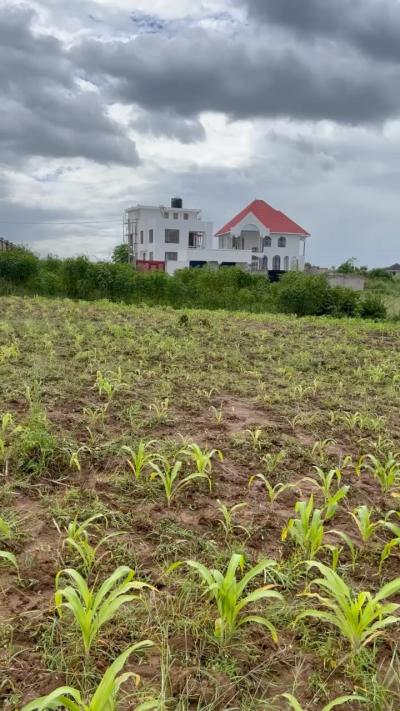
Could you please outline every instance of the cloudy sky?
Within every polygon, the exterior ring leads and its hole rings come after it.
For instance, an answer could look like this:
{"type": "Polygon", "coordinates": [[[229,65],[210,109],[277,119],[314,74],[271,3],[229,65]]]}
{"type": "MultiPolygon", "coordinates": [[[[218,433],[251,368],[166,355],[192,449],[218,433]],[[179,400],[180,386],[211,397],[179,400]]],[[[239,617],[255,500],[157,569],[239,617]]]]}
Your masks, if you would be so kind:
{"type": "Polygon", "coordinates": [[[355,255],[362,264],[385,265],[400,260],[399,224],[400,220],[400,0],[166,0],[0,0],[0,236],[27,244],[40,254],[80,254],[104,259],[121,240],[123,208],[137,203],[166,204],[173,195],[182,196],[187,207],[202,207],[205,217],[214,221],[215,231],[254,197],[265,199],[312,232],[307,256],[314,263],[330,266],[355,255]]]}

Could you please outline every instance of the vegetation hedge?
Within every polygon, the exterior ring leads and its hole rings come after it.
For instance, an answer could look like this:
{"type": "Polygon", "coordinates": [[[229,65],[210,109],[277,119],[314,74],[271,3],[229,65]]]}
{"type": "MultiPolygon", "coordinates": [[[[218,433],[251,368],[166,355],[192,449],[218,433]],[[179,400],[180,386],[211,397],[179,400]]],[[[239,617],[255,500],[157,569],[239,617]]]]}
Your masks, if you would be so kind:
{"type": "Polygon", "coordinates": [[[293,313],[299,316],[359,316],[366,318],[383,319],[386,315],[385,306],[380,296],[375,294],[363,296],[349,289],[341,287],[331,288],[325,276],[291,272],[284,274],[279,282],[272,284],[262,275],[252,274],[235,267],[216,270],[207,267],[181,270],[172,276],[156,271],[145,273],[135,271],[131,266],[125,263],[92,262],[84,256],[62,260],[51,256],[40,260],[25,249],[17,249],[9,252],[0,253],[0,294],[17,293],[50,296],[62,296],[74,299],[93,300],[105,298],[114,301],[121,301],[129,304],[140,303],[167,305],[177,308],[192,308],[242,310],[258,313],[275,312],[293,313]]]}

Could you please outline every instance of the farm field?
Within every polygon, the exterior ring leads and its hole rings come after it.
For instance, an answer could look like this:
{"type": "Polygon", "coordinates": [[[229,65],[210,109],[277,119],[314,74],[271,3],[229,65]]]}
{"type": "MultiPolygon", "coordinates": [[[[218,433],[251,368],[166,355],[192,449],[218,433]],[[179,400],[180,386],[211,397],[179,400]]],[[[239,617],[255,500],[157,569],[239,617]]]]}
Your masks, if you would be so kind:
{"type": "Polygon", "coordinates": [[[278,711],[328,711],[330,701],[344,696],[340,709],[398,711],[400,704],[399,630],[400,577],[400,325],[352,320],[310,319],[124,306],[101,302],[93,303],[11,297],[1,299],[0,344],[0,702],[4,711],[15,711],[60,687],[68,686],[69,708],[111,711],[115,706],[103,706],[107,691],[93,696],[105,672],[120,655],[129,650],[117,673],[133,672],[141,677],[122,679],[115,707],[119,711],[138,709],[278,711]],[[84,580],[95,593],[108,578],[109,586],[90,622],[94,596],[82,593],[84,580]],[[130,648],[149,639],[154,645],[130,648]],[[372,597],[356,596],[366,590],[372,597]]]}

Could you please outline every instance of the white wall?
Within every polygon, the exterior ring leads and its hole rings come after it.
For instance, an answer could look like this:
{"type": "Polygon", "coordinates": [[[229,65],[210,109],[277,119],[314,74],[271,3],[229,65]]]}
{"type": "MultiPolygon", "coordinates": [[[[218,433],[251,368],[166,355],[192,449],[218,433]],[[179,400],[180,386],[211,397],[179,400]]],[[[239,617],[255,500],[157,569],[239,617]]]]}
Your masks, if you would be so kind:
{"type": "MultiPolygon", "coordinates": [[[[289,262],[289,269],[294,268],[297,259],[298,269],[304,269],[304,238],[298,235],[283,233],[271,233],[252,213],[247,215],[232,229],[231,236],[239,237],[243,236],[245,239],[245,249],[250,249],[259,247],[259,237],[254,230],[258,230],[261,237],[271,237],[271,247],[264,247],[262,252],[257,252],[257,256],[268,256],[268,269],[272,269],[273,259],[274,256],[279,256],[281,260],[281,270],[284,270],[284,258],[288,256],[289,262]],[[286,241],[286,247],[278,247],[278,241],[280,237],[285,237],[286,241]]],[[[225,236],[224,241],[225,247],[231,244],[230,237],[225,236]]],[[[215,248],[218,248],[221,238],[216,238],[215,248]]]]}
{"type": "MultiPolygon", "coordinates": [[[[199,211],[187,209],[165,208],[165,210],[155,207],[139,207],[128,210],[128,217],[132,220],[137,219],[137,231],[136,256],[140,259],[150,259],[151,252],[154,260],[165,261],[165,252],[177,252],[178,261],[186,261],[189,248],[189,232],[204,232],[204,248],[211,248],[213,238],[213,228],[212,223],[199,220],[199,211]],[[179,230],[179,243],[165,243],[165,229],[179,230]],[[155,240],[150,244],[149,233],[152,228],[155,240]],[[168,213],[168,220],[164,216],[164,212],[168,213]],[[178,219],[174,219],[174,214],[178,214],[178,219]],[[188,219],[184,219],[184,214],[188,214],[188,219]],[[143,244],[141,240],[141,232],[143,232],[143,244]]],[[[196,249],[190,249],[190,252],[196,252],[196,249]]]]}

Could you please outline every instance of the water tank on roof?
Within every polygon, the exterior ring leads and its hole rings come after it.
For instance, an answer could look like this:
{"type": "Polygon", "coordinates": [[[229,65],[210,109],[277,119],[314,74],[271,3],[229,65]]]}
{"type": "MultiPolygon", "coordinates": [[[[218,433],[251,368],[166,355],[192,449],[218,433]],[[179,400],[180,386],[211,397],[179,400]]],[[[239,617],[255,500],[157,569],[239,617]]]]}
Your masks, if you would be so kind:
{"type": "Polygon", "coordinates": [[[182,198],[179,198],[175,197],[171,199],[171,208],[181,209],[183,207],[183,203],[182,198]]]}

